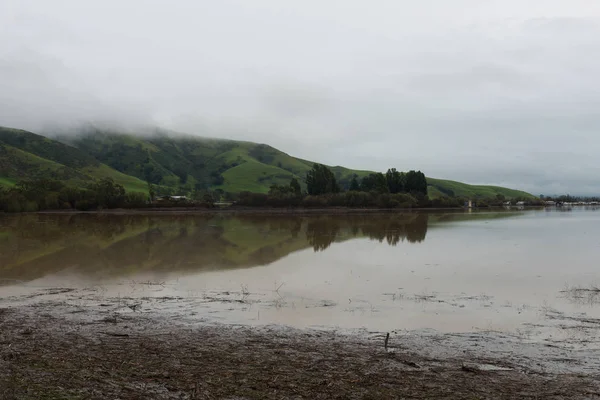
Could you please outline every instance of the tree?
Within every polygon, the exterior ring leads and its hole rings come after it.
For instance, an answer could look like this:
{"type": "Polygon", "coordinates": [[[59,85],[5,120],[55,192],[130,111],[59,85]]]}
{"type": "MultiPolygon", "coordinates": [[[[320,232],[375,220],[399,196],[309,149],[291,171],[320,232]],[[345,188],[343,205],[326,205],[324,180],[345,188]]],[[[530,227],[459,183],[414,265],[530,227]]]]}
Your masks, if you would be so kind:
{"type": "Polygon", "coordinates": [[[306,178],[307,190],[310,195],[318,195],[330,193],[338,193],[340,190],[335,177],[329,168],[321,164],[314,164],[311,170],[307,173],[306,178]]]}
{"type": "Polygon", "coordinates": [[[349,189],[351,191],[360,191],[360,187],[357,179],[357,175],[355,174],[353,174],[349,189]]]}
{"type": "Polygon", "coordinates": [[[398,171],[394,168],[390,168],[386,173],[386,180],[389,192],[393,194],[405,192],[405,187],[406,175],[398,171]]]}
{"type": "Polygon", "coordinates": [[[206,192],[203,196],[203,201],[207,206],[211,208],[214,207],[215,200],[214,196],[210,192],[206,192]]]}
{"type": "Polygon", "coordinates": [[[371,192],[372,191],[380,193],[385,193],[389,192],[387,183],[386,178],[382,173],[372,173],[362,179],[361,184],[361,191],[371,192]]]}
{"type": "Polygon", "coordinates": [[[174,174],[179,177],[179,181],[180,185],[184,185],[187,183],[188,175],[187,169],[183,166],[176,166],[173,170],[174,174]]]}
{"type": "Polygon", "coordinates": [[[274,184],[270,186],[270,189],[268,193],[271,196],[284,196],[292,192],[292,190],[290,186],[274,184]]]}
{"type": "Polygon", "coordinates": [[[154,201],[155,195],[156,194],[154,185],[152,185],[149,181],[148,183],[148,189],[150,200],[150,201],[154,201]]]}
{"type": "Polygon", "coordinates": [[[417,171],[411,170],[406,175],[405,191],[411,193],[419,193],[427,196],[427,181],[425,175],[421,171],[417,171]]]}
{"type": "Polygon", "coordinates": [[[109,208],[115,208],[123,205],[125,198],[125,190],[123,186],[114,182],[111,178],[103,178],[91,185],[90,189],[94,192],[98,206],[109,208]]]}
{"type": "Polygon", "coordinates": [[[157,184],[161,182],[162,178],[163,178],[161,173],[150,164],[144,164],[143,169],[143,175],[146,181],[151,182],[149,183],[157,184]]]}
{"type": "Polygon", "coordinates": [[[300,185],[298,181],[294,176],[291,180],[289,185],[292,191],[296,197],[301,197],[302,195],[302,190],[300,185]]]}
{"type": "Polygon", "coordinates": [[[217,171],[213,171],[210,175],[211,178],[210,183],[215,186],[218,186],[223,184],[225,180],[223,176],[217,171]]]}

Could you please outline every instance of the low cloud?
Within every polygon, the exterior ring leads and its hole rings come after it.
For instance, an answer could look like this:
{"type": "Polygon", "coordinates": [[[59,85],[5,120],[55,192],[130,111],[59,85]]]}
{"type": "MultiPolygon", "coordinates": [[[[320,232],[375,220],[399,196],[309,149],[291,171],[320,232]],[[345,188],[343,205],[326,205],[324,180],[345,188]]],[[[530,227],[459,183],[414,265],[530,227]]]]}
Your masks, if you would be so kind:
{"type": "Polygon", "coordinates": [[[600,84],[596,76],[600,66],[600,5],[587,1],[489,1],[459,0],[453,3],[437,0],[421,3],[382,0],[371,3],[348,1],[282,3],[274,0],[202,2],[182,0],[172,4],[160,1],[100,2],[7,0],[0,7],[0,124],[39,131],[91,122],[131,127],[156,125],[193,134],[255,141],[270,144],[298,157],[362,169],[421,169],[430,176],[471,182],[504,185],[539,193],[599,194],[600,179],[594,156],[600,152],[599,128],[600,84]]]}

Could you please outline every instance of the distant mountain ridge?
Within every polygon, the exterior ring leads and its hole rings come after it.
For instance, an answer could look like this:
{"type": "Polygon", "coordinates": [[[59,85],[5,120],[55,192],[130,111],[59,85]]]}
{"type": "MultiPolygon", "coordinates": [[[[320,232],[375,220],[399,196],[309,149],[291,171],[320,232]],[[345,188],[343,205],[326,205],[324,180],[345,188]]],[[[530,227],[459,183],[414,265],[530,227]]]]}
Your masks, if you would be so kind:
{"type": "Polygon", "coordinates": [[[10,186],[22,179],[51,178],[67,182],[74,185],[80,185],[101,178],[111,178],[131,191],[147,191],[147,183],[137,178],[121,173],[106,165],[101,163],[91,155],[87,154],[76,148],[52,139],[23,130],[0,127],[0,184],[10,186]]]}
{"type": "MultiPolygon", "coordinates": [[[[0,184],[10,185],[21,179],[44,176],[64,180],[77,184],[99,178],[110,177],[130,191],[147,191],[147,182],[164,187],[177,188],[183,192],[198,189],[219,189],[234,193],[245,191],[266,193],[273,184],[287,184],[295,176],[301,183],[314,162],[294,157],[268,145],[244,141],[206,138],[189,135],[182,135],[159,129],[150,134],[142,136],[122,132],[88,128],[74,135],[59,134],[53,139],[22,130],[0,127],[0,184]]],[[[470,185],[453,181],[428,178],[430,197],[449,195],[472,197],[492,197],[500,195],[510,198],[534,198],[530,193],[496,186],[470,185]]],[[[333,165],[331,169],[342,187],[347,189],[354,174],[361,178],[373,171],[355,170],[333,165]]]]}

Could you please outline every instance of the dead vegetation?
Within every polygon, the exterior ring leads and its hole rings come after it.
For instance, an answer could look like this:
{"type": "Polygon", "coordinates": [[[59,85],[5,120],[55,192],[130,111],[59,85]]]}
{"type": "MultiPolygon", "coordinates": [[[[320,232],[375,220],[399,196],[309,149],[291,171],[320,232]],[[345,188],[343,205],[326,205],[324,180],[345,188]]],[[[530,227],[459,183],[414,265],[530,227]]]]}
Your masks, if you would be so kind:
{"type": "Polygon", "coordinates": [[[560,291],[562,292],[566,299],[576,304],[589,305],[595,305],[600,304],[600,286],[596,285],[591,285],[587,287],[579,286],[566,286],[564,290],[560,291]]]}
{"type": "Polygon", "coordinates": [[[433,359],[418,355],[417,349],[405,349],[388,336],[371,340],[361,337],[337,335],[333,332],[301,331],[278,328],[254,328],[222,325],[180,326],[167,319],[156,320],[139,313],[130,313],[110,322],[99,319],[67,320],[43,308],[22,307],[0,310],[0,398],[5,399],[282,399],[387,399],[395,398],[500,399],[528,398],[547,399],[600,398],[600,386],[591,376],[538,374],[513,365],[510,370],[488,371],[471,366],[492,362],[466,357],[459,359],[433,359]]]}

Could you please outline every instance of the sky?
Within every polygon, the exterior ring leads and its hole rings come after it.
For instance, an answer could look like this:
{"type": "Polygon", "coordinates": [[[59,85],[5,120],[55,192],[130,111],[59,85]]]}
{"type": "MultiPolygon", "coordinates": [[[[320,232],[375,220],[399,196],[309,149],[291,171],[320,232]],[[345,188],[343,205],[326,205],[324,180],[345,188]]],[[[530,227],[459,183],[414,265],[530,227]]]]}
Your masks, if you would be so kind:
{"type": "Polygon", "coordinates": [[[0,4],[0,125],[22,128],[40,133],[91,122],[125,127],[158,126],[195,135],[264,142],[295,156],[332,165],[382,171],[392,166],[399,170],[420,169],[429,176],[480,184],[496,184],[526,190],[536,194],[600,194],[600,3],[596,0],[419,0],[251,0],[122,0],[54,1],[2,0],[0,4]]]}

